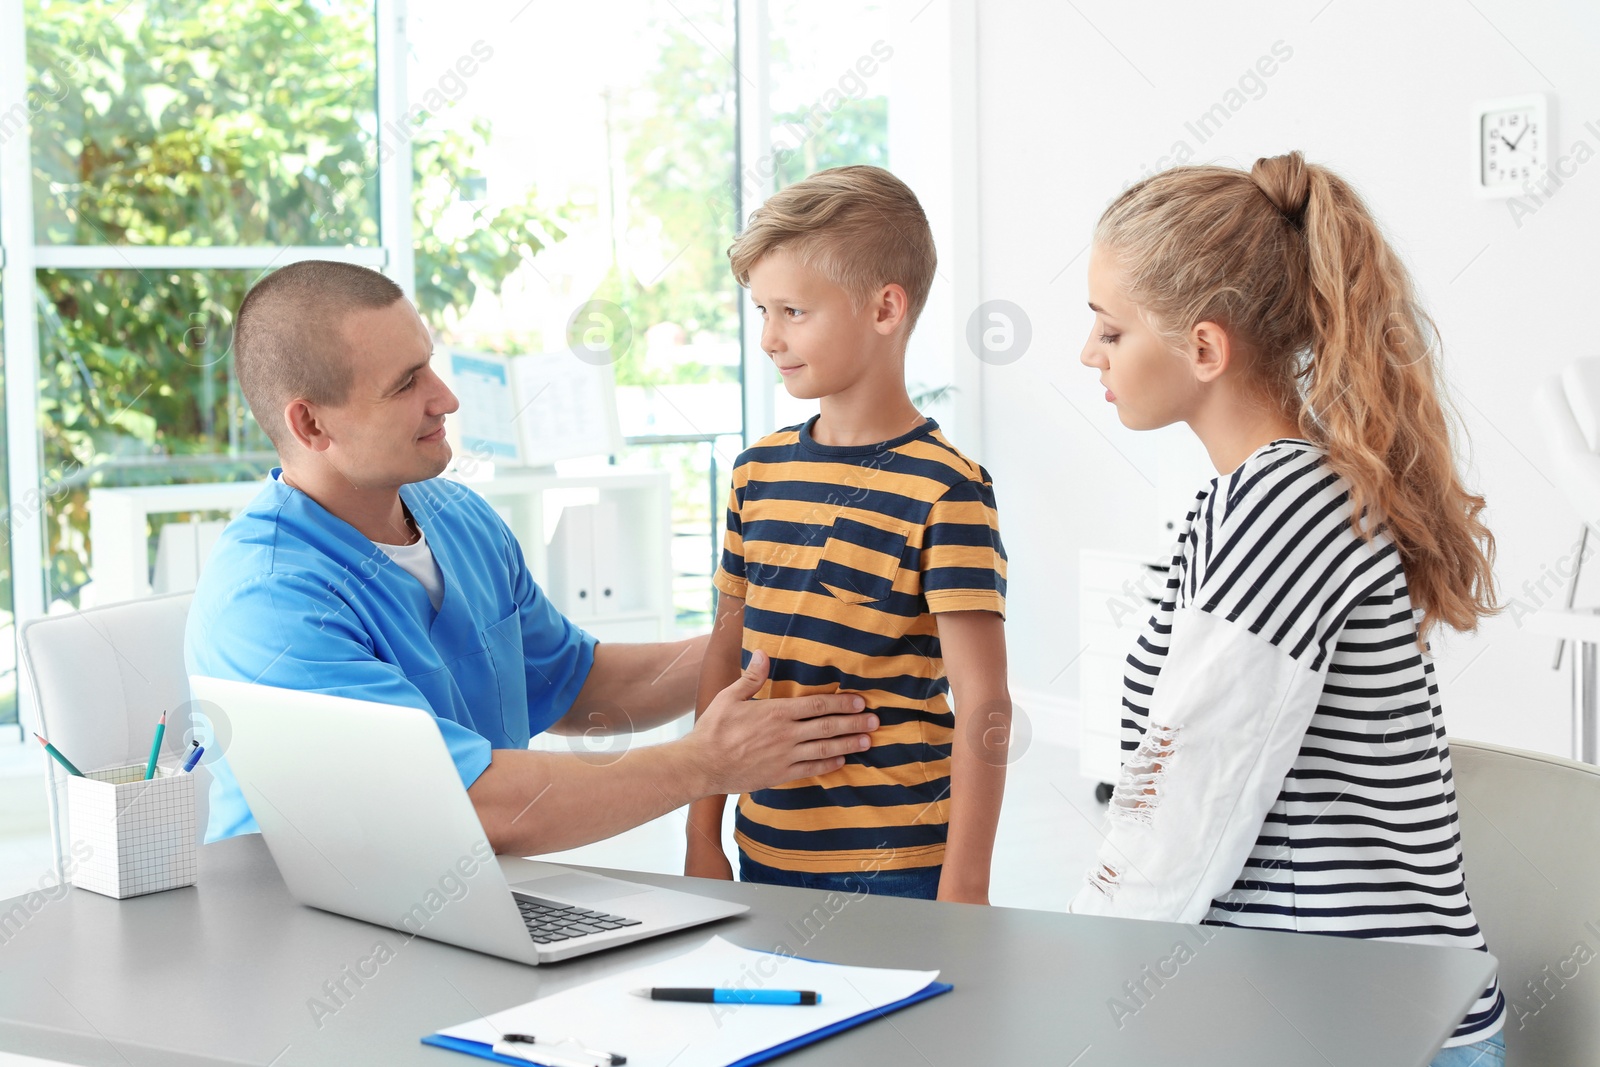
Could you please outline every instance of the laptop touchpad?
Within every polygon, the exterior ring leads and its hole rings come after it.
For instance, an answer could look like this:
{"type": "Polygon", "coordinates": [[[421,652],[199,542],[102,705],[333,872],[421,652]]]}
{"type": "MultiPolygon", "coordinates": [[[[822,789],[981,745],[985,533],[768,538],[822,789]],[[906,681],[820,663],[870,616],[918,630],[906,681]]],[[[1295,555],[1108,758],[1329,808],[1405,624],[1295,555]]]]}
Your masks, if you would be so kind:
{"type": "Polygon", "coordinates": [[[510,888],[535,895],[552,896],[581,903],[598,902],[652,891],[654,887],[642,884],[592,876],[580,873],[568,873],[515,883],[510,888]]]}

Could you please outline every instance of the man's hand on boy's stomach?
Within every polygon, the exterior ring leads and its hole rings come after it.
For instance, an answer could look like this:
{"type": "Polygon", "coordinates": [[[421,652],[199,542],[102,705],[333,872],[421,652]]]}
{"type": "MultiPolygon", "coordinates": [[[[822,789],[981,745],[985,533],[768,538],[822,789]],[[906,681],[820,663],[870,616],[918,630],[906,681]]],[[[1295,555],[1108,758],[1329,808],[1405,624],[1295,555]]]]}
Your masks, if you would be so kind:
{"type": "Polygon", "coordinates": [[[753,700],[766,682],[771,662],[759,651],[737,680],[719,693],[697,719],[694,729],[682,742],[704,775],[710,793],[737,794],[767,788],[797,779],[828,773],[843,765],[845,755],[871,747],[870,733],[880,725],[876,715],[863,711],[866,702],[855,694],[815,695],[794,698],[753,700]]]}

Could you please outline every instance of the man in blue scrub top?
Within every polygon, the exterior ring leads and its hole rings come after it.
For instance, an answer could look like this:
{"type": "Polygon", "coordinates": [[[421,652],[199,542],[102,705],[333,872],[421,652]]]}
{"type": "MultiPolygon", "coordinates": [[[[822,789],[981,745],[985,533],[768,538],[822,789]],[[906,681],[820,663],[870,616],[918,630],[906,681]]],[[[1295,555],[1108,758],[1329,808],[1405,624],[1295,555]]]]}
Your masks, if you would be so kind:
{"type": "MultiPolygon", "coordinates": [[[[850,695],[753,701],[767,674],[763,659],[713,701],[684,740],[636,749],[606,766],[573,754],[528,751],[533,733],[646,730],[691,711],[706,637],[671,643],[602,645],[558,613],[530,576],[517,540],[495,511],[469,488],[438,478],[452,456],[443,425],[459,402],[431,367],[432,343],[426,328],[398,286],[374,270],[347,264],[310,260],[282,268],[254,285],[236,316],[234,350],[240,388],[283,463],[255,501],[226,528],[199,581],[185,634],[189,672],[417,708],[432,712],[495,851],[522,854],[550,852],[605,838],[709,794],[735,794],[837,769],[846,753],[865,749],[878,722],[850,695]]],[[[257,827],[224,757],[215,761],[207,841],[253,831],[257,827]]]]}

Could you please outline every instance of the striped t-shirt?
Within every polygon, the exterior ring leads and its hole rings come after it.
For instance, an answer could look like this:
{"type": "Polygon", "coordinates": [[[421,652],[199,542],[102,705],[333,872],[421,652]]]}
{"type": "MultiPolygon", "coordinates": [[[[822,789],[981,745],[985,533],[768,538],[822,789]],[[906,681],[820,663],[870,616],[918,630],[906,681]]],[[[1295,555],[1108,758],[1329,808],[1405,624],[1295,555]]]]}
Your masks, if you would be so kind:
{"type": "Polygon", "coordinates": [[[758,698],[857,692],[881,721],[870,750],[848,756],[841,770],[741,796],[736,813],[736,841],[748,858],[770,867],[814,873],[925,867],[941,864],[947,833],[953,720],[934,613],[977,610],[1005,613],[1005,561],[989,474],[950,445],[932,419],[893,441],[856,447],[819,445],[811,436],[812,421],[768,435],[742,454],[733,473],[722,564],[713,582],[722,593],[744,599],[742,664],[761,649],[771,660],[770,679],[758,698]]]}
{"type": "MultiPolygon", "coordinates": [[[[1331,470],[1321,449],[1287,438],[1261,447],[1231,474],[1213,480],[1199,493],[1175,549],[1164,598],[1132,648],[1125,673],[1122,775],[1110,802],[1107,839],[1072,911],[1487,949],[1466,891],[1452,768],[1433,663],[1418,647],[1418,627],[1398,550],[1381,530],[1367,541],[1352,528],[1349,484],[1331,470]]],[[[1446,1044],[1482,1041],[1503,1027],[1505,1004],[1493,980],[1446,1044]]]]}

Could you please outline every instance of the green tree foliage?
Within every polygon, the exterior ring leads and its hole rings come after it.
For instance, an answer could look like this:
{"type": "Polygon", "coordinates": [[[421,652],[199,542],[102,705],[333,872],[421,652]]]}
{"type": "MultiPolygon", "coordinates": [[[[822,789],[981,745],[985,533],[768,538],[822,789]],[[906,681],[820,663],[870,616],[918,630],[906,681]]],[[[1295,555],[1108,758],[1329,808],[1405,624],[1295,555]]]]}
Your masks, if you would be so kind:
{"type": "MultiPolygon", "coordinates": [[[[371,5],[340,0],[137,0],[129,5],[30,0],[26,9],[35,213],[40,243],[99,245],[378,245],[376,67],[371,5]]],[[[229,354],[233,313],[258,271],[135,270],[40,270],[41,408],[51,597],[71,599],[88,579],[88,487],[259,476],[270,463],[267,443],[239,399],[229,354]]],[[[412,132],[418,308],[435,329],[468,307],[481,287],[495,292],[524,259],[564,236],[564,211],[543,211],[531,190],[521,204],[461,216],[460,188],[491,132],[481,123],[467,133],[432,134],[425,124],[412,132]]]]}
{"type": "Polygon", "coordinates": [[[470,135],[452,131],[413,142],[415,298],[421,316],[437,331],[465,312],[480,286],[498,294],[504,281],[526,260],[567,236],[566,227],[581,211],[571,204],[542,208],[532,191],[521,201],[494,209],[462,202],[478,173],[474,164],[480,152],[490,144],[492,130],[481,118],[472,123],[470,135]]]}
{"type": "MultiPolygon", "coordinates": [[[[736,132],[734,68],[711,46],[705,35],[731,39],[731,27],[716,24],[732,17],[719,3],[692,23],[677,14],[654,23],[651,31],[659,41],[659,60],[628,99],[616,122],[625,141],[626,202],[616,266],[596,296],[620,304],[638,332],[663,321],[678,324],[691,341],[699,336],[733,339],[739,335],[736,295],[725,252],[736,231],[732,186],[736,132]],[[638,249],[649,247],[649,269],[640,265],[638,249]]],[[[617,365],[619,384],[660,384],[669,378],[643,365],[641,344],[617,365]]],[[[698,382],[717,380],[710,368],[682,368],[672,380],[698,382]]]]}
{"type": "MultiPolygon", "coordinates": [[[[635,91],[614,100],[623,139],[627,191],[616,265],[594,296],[621,305],[638,331],[664,321],[679,325],[687,337],[737,338],[739,291],[731,277],[726,252],[738,229],[736,190],[741,182],[748,200],[768,190],[754,188],[756,168],[747,160],[744,178],[735,178],[735,122],[736,74],[726,55],[714,47],[711,40],[732,37],[726,5],[715,4],[686,16],[678,12],[651,25],[660,58],[635,91]],[[641,269],[639,248],[650,248],[649,264],[671,257],[666,270],[641,269]]],[[[794,146],[774,157],[775,189],[823,168],[848,164],[887,165],[888,99],[879,96],[845,101],[842,106],[793,110],[774,115],[775,141],[794,146]]],[[[732,368],[683,366],[670,373],[646,365],[639,344],[617,363],[619,384],[697,383],[721,380],[732,368]]],[[[774,60],[787,62],[787,43],[777,42],[774,60]]]]}
{"type": "Polygon", "coordinates": [[[820,121],[816,109],[797,109],[774,115],[774,125],[788,132],[787,142],[799,141],[798,145],[779,154],[775,160],[778,186],[787,186],[819,170],[848,165],[888,166],[888,102],[885,96],[849,100],[820,121]]]}

